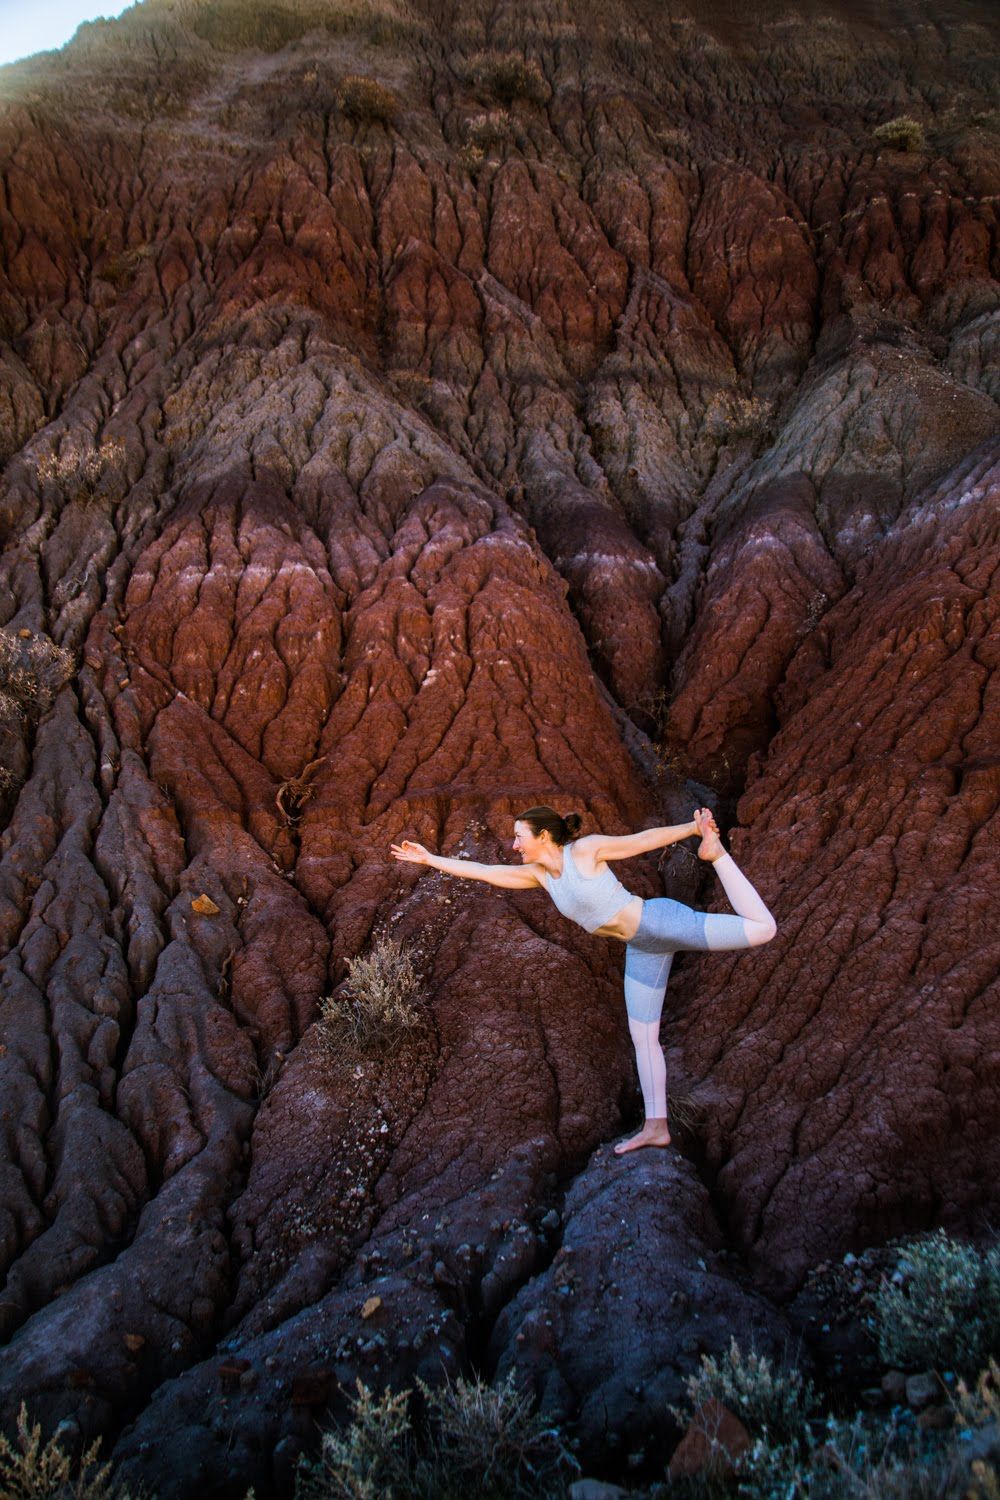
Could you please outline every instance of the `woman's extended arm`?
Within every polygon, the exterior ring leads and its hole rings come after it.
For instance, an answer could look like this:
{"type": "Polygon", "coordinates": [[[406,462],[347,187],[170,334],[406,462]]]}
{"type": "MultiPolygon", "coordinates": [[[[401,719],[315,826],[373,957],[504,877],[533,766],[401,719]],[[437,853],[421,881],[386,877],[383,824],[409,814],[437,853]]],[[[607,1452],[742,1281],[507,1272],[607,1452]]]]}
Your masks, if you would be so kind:
{"type": "Polygon", "coordinates": [[[450,875],[477,880],[505,889],[528,889],[541,885],[534,865],[490,865],[464,859],[449,858],[433,854],[420,844],[405,840],[399,845],[391,845],[391,853],[397,860],[425,865],[450,875]]]}
{"type": "Polygon", "coordinates": [[[623,836],[611,836],[599,833],[587,836],[579,842],[586,845],[595,862],[624,859],[670,845],[699,833],[698,825],[693,821],[686,824],[654,828],[623,836]]]}

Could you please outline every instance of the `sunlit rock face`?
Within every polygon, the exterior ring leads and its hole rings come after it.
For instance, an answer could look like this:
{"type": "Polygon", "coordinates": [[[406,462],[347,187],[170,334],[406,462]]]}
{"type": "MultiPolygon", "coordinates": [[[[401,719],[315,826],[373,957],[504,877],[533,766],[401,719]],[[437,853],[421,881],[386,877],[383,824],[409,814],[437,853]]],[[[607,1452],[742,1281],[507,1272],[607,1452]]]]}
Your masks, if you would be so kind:
{"type": "MultiPolygon", "coordinates": [[[[997,1214],[997,802],[1000,789],[997,225],[999,135],[990,6],[957,0],[931,26],[919,5],[754,6],[752,23],[719,4],[462,6],[149,0],[118,21],[85,27],[67,51],[0,71],[0,797],[0,1077],[2,1081],[0,1404],[114,1440],[132,1475],[164,1495],[287,1493],[296,1454],[340,1385],[515,1369],[596,1454],[608,1411],[637,1446],[655,1444],[684,1375],[736,1325],[780,1346],[781,1314],[764,1304],[826,1255],[933,1223],[970,1231],[997,1214]],[[766,949],[678,961],[664,1031],[675,1091],[688,1095],[687,1163],[593,1155],[636,1116],[619,949],[566,924],[541,893],[504,893],[394,864],[388,845],[409,835],[449,854],[508,861],[513,817],[543,800],[612,832],[682,818],[708,798],[780,924],[766,949]],[[422,1023],[392,1054],[348,1062],[315,1023],[350,960],[386,932],[408,945],[429,999],[422,1023]],[[665,1306],[679,1289],[718,1308],[699,1337],[665,1306]],[[611,1328],[602,1247],[636,1338],[611,1328]],[[666,1372],[641,1413],[622,1405],[655,1366],[666,1372]]],[[[622,871],[634,891],[715,903],[711,877],[682,849],[622,871]]]]}

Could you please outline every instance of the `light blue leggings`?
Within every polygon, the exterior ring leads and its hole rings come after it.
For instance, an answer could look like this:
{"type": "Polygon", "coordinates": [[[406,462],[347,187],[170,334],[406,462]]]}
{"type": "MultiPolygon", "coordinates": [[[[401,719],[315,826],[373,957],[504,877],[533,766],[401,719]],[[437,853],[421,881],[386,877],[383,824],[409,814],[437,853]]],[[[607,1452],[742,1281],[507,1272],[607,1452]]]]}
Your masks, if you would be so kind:
{"type": "Polygon", "coordinates": [[[639,929],[626,948],[624,987],[627,1012],[630,1020],[651,1023],[659,1021],[674,953],[682,950],[713,951],[745,949],[753,946],[747,934],[747,924],[742,916],[700,912],[669,898],[652,898],[644,901],[639,929]]]}

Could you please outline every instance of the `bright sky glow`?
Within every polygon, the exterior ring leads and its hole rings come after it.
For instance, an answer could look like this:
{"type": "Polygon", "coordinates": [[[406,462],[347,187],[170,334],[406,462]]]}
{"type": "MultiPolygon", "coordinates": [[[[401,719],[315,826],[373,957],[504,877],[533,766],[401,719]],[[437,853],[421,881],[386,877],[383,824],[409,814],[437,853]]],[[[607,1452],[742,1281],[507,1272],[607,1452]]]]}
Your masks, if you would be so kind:
{"type": "Polygon", "coordinates": [[[101,17],[110,18],[120,15],[133,0],[104,0],[103,4],[88,0],[0,0],[0,66],[37,52],[60,47],[70,40],[80,23],[101,17]]]}

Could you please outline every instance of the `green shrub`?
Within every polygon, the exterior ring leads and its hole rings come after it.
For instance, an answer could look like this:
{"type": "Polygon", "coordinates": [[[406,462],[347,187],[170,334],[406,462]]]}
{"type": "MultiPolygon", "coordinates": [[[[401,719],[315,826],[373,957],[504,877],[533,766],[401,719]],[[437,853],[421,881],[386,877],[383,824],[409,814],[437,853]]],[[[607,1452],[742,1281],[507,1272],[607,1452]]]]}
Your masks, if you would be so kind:
{"type": "Polygon", "coordinates": [[[510,106],[518,100],[541,103],[547,99],[549,90],[539,64],[514,52],[504,53],[489,51],[475,54],[469,61],[467,76],[481,89],[496,98],[500,103],[510,106]]]}
{"type": "Polygon", "coordinates": [[[896,1281],[885,1281],[876,1292],[874,1306],[881,1356],[887,1363],[907,1368],[948,1370],[974,1375],[985,1366],[990,1356],[1000,1354],[1000,1243],[983,1252],[970,1245],[959,1243],[940,1230],[924,1239],[902,1245],[896,1281]]]}
{"type": "Polygon", "coordinates": [[[0,1433],[0,1495],[5,1500],[127,1500],[126,1494],[111,1481],[111,1463],[97,1464],[100,1439],[86,1449],[77,1464],[65,1453],[54,1437],[44,1444],[41,1440],[41,1426],[29,1424],[26,1408],[22,1402],[17,1420],[16,1439],[12,1442],[0,1433]]]}
{"type": "Polygon", "coordinates": [[[391,938],[379,937],[366,955],[349,960],[345,998],[325,997],[320,1005],[320,1026],[325,1041],[334,1053],[366,1056],[391,1053],[420,1024],[424,1014],[422,985],[409,954],[391,938]]]}
{"type": "MultiPolygon", "coordinates": [[[[944,1430],[922,1429],[909,1411],[887,1418],[874,1413],[857,1413],[848,1419],[830,1415],[821,1423],[805,1423],[788,1441],[775,1441],[770,1433],[761,1433],[737,1462],[737,1493],[747,1500],[923,1500],[1000,1500],[1000,1477],[994,1460],[978,1458],[969,1463],[969,1441],[975,1434],[994,1427],[1000,1418],[1000,1370],[994,1361],[970,1392],[960,1382],[954,1404],[955,1426],[944,1430]]],[[[691,1499],[710,1500],[709,1494],[698,1494],[697,1481],[691,1499]]]]}
{"type": "Polygon", "coordinates": [[[712,1472],[670,1487],[688,1500],[712,1500],[734,1492],[746,1500],[947,1500],[1000,1500],[1000,1478],[994,1458],[975,1457],[970,1463],[970,1438],[1000,1425],[1000,1365],[992,1359],[971,1389],[959,1381],[953,1404],[954,1427],[923,1429],[912,1412],[895,1410],[891,1416],[870,1412],[817,1419],[815,1392],[796,1375],[778,1377],[741,1354],[734,1343],[725,1364],[703,1359],[701,1373],[688,1382],[688,1395],[696,1406],[712,1396],[740,1415],[754,1437],[751,1447],[736,1460],[735,1484],[712,1472]]]}
{"type": "Polygon", "coordinates": [[[796,1444],[774,1444],[766,1437],[759,1438],[738,1463],[738,1493],[748,1500],[871,1500],[966,1500],[974,1500],[963,1490],[953,1490],[948,1485],[950,1465],[945,1442],[931,1434],[927,1442],[913,1422],[900,1428],[863,1413],[848,1420],[828,1417],[819,1437],[805,1429],[803,1442],[796,1444]]]}
{"type": "Polygon", "coordinates": [[[925,138],[923,126],[919,122],[908,116],[898,116],[875,128],[872,133],[874,141],[879,145],[901,152],[917,152],[925,149],[925,138]]]}
{"type": "Polygon", "coordinates": [[[389,127],[397,120],[399,112],[399,99],[393,91],[373,78],[361,75],[348,75],[342,81],[338,94],[338,105],[347,118],[357,123],[367,124],[378,123],[389,127]]]}
{"type": "Polygon", "coordinates": [[[743,1352],[733,1338],[727,1354],[720,1361],[712,1356],[703,1356],[699,1370],[686,1381],[686,1396],[693,1411],[712,1399],[718,1401],[741,1420],[752,1434],[765,1433],[773,1439],[793,1440],[801,1436],[808,1420],[819,1404],[813,1384],[794,1367],[775,1367],[766,1356],[743,1352]]]}
{"type": "Polygon", "coordinates": [[[359,1380],[348,1426],[324,1435],[318,1461],[299,1460],[295,1500],[446,1500],[519,1500],[563,1493],[565,1480],[578,1468],[558,1429],[531,1412],[527,1397],[517,1392],[511,1375],[499,1387],[460,1378],[434,1390],[419,1382],[427,1413],[426,1428],[419,1441],[409,1418],[410,1391],[376,1397],[359,1380]]]}

